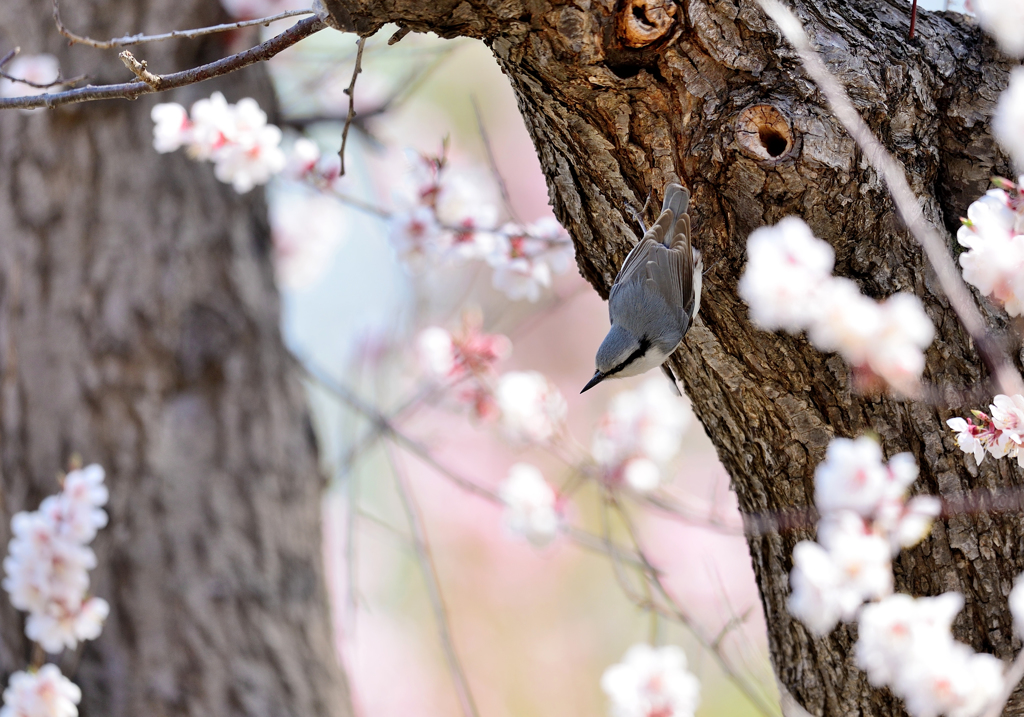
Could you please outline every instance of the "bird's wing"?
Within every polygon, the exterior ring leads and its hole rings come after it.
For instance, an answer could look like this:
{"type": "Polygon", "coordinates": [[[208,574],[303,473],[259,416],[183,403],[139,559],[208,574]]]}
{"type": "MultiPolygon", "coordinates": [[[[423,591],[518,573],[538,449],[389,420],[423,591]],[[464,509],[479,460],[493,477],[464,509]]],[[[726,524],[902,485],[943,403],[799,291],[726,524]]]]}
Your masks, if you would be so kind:
{"type": "Polygon", "coordinates": [[[675,225],[676,233],[672,239],[669,251],[678,254],[682,263],[680,280],[682,284],[680,291],[681,295],[682,306],[689,318],[695,313],[696,295],[694,284],[694,263],[699,254],[693,251],[691,240],[691,226],[689,214],[683,213],[675,225]]]}
{"type": "Polygon", "coordinates": [[[693,298],[693,286],[692,257],[675,248],[670,249],[659,245],[652,253],[646,265],[646,280],[648,290],[655,292],[664,299],[668,307],[677,312],[683,332],[688,328],[690,317],[687,309],[692,308],[693,298]]]}
{"type": "Polygon", "coordinates": [[[646,233],[627,255],[618,273],[613,286],[627,282],[649,261],[651,252],[657,248],[663,248],[662,242],[672,225],[674,218],[671,212],[663,211],[656,222],[646,233]]]}

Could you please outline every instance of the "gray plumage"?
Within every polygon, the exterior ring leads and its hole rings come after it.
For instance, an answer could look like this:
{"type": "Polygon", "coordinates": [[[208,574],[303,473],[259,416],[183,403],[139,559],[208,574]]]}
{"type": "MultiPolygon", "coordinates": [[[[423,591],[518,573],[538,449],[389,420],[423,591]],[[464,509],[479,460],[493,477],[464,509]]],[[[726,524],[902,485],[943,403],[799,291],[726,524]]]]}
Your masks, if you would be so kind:
{"type": "Polygon", "coordinates": [[[661,213],[657,220],[627,256],[611,288],[609,299],[610,330],[597,352],[595,375],[583,390],[587,390],[604,379],[636,375],[660,365],[675,386],[675,381],[664,362],[681,343],[699,309],[703,265],[700,252],[692,248],[690,218],[688,214],[689,192],[679,184],[670,184],[666,189],[661,213]]]}

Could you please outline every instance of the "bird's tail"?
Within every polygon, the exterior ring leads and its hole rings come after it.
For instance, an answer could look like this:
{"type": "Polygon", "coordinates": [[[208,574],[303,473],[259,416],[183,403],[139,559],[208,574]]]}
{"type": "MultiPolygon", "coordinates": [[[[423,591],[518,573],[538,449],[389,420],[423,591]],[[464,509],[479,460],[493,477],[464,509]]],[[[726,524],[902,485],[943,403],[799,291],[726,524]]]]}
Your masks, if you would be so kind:
{"type": "Polygon", "coordinates": [[[690,196],[687,189],[676,183],[671,183],[666,187],[663,204],[662,211],[671,210],[673,214],[673,226],[669,227],[664,238],[664,242],[667,246],[671,246],[673,239],[682,229],[680,222],[685,215],[688,219],[687,212],[690,196]]]}

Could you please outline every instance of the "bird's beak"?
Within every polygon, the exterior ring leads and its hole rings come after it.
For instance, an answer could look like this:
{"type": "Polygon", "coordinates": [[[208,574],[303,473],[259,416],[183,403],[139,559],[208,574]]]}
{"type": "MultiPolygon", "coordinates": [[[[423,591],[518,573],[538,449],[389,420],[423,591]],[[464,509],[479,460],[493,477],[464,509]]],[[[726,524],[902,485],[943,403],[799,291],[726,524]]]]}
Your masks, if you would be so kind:
{"type": "Polygon", "coordinates": [[[585,386],[580,393],[582,394],[595,386],[603,380],[606,376],[599,371],[596,371],[594,375],[590,380],[585,386]]]}

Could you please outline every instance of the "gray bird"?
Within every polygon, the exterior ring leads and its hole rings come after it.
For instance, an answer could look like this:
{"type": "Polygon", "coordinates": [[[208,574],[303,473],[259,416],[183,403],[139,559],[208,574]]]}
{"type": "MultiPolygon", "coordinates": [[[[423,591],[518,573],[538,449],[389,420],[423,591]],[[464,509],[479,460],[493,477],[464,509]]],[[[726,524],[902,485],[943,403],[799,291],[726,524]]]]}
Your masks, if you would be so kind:
{"type": "Polygon", "coordinates": [[[610,291],[609,308],[611,327],[596,354],[596,372],[580,393],[587,391],[605,379],[636,376],[660,365],[678,394],[674,376],[664,363],[681,343],[699,309],[703,268],[701,253],[691,246],[690,218],[688,214],[689,191],[680,185],[672,183],[666,188],[662,210],[656,222],[628,254],[610,291]]]}

